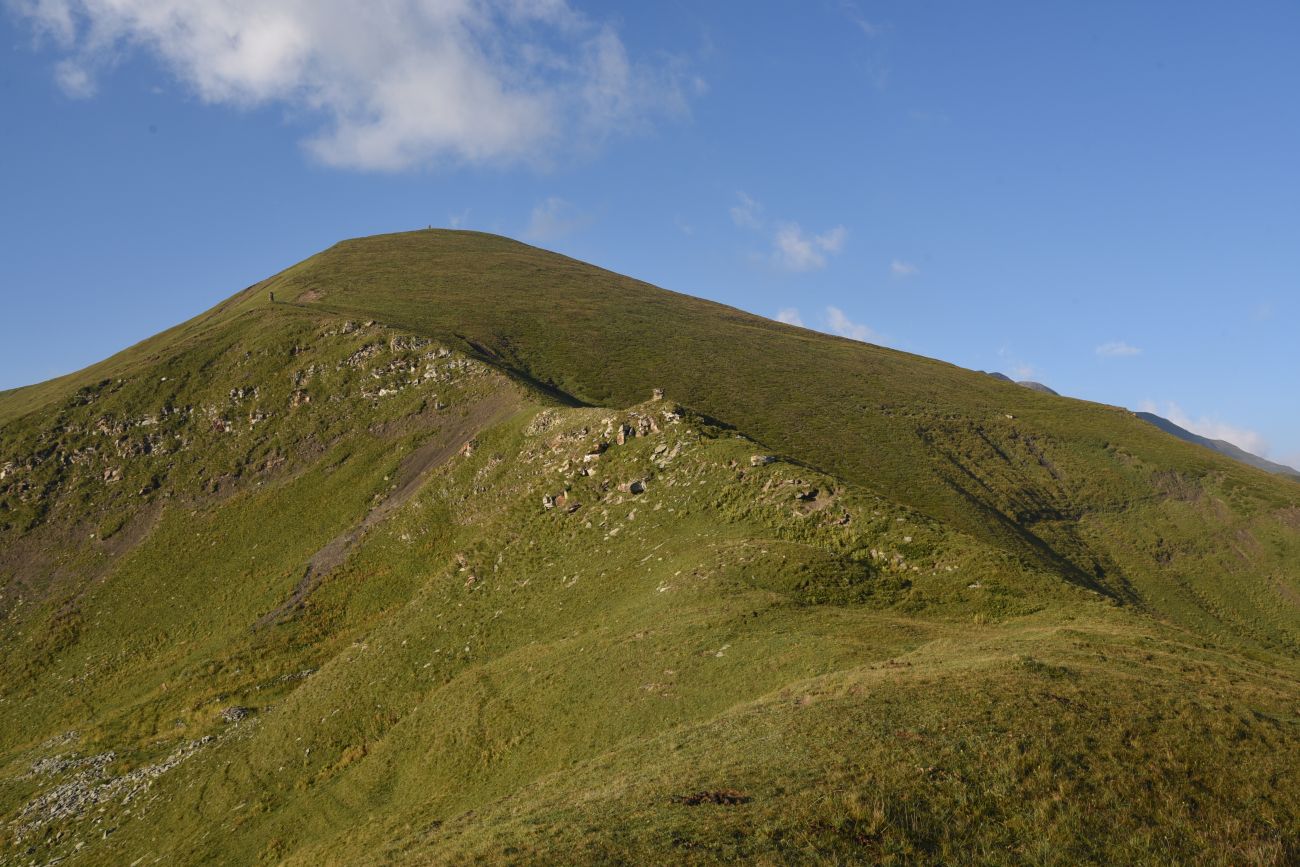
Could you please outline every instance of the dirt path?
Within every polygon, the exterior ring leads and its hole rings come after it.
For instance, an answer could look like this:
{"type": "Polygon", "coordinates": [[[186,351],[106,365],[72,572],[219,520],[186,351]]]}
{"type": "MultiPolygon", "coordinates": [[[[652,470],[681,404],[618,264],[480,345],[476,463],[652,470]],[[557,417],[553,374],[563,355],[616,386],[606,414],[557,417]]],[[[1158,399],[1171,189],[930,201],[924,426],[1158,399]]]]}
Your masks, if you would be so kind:
{"type": "Polygon", "coordinates": [[[289,599],[257,621],[254,630],[288,619],[303,608],[307,599],[325,578],[345,561],[350,551],[372,526],[377,525],[402,506],[420,489],[430,473],[456,455],[466,443],[477,434],[504,420],[518,407],[511,395],[495,393],[471,406],[468,413],[451,421],[433,433],[430,439],[404,458],[398,467],[395,483],[381,502],[374,506],[358,524],[333,538],[312,556],[289,599]]]}

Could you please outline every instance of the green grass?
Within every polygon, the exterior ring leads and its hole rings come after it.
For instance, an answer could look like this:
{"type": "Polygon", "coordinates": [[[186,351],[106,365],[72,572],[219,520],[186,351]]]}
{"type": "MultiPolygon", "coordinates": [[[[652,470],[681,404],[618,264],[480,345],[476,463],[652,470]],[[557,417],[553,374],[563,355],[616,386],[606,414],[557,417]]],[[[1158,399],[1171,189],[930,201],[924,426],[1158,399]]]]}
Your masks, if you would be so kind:
{"type": "Polygon", "coordinates": [[[1292,863],[1300,857],[1300,488],[1160,433],[1122,410],[1038,394],[948,365],[769,322],[489,235],[423,232],[345,242],[86,372],[0,397],[0,587],[0,863],[410,863],[1292,863]],[[362,528],[367,514],[403,489],[414,455],[455,455],[429,468],[415,494],[362,528]],[[65,784],[93,797],[57,818],[39,800],[65,784]],[[321,550],[336,551],[317,580],[302,582],[321,550]],[[235,725],[219,715],[233,705],[250,709],[235,725]],[[644,433],[615,442],[621,423],[644,433]]]}

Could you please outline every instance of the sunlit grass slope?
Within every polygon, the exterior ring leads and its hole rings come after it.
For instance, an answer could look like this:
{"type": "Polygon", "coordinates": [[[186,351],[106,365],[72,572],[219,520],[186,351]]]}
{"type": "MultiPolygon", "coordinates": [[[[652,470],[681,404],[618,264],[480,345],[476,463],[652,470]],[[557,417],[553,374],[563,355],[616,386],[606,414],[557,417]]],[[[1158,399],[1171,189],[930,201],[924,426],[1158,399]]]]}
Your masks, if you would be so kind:
{"type": "Polygon", "coordinates": [[[1117,409],[1046,396],[930,360],[784,326],[489,235],[426,231],[345,242],[88,371],[0,398],[0,863],[719,863],[1294,863],[1300,856],[1300,487],[1179,442],[1117,409]]]}

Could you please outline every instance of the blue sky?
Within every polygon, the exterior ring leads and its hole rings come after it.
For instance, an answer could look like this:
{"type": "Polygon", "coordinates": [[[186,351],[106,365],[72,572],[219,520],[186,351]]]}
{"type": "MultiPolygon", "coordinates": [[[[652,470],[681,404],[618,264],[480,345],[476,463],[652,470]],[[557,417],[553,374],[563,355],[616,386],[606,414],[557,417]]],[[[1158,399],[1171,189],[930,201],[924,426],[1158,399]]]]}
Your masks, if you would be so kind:
{"type": "Polygon", "coordinates": [[[1300,5],[1288,0],[1234,6],[1205,2],[728,2],[589,3],[582,0],[396,0],[382,5],[338,0],[0,0],[0,202],[0,296],[9,328],[0,349],[0,389],[75,370],[176,322],[344,237],[440,224],[509,234],[677,290],[976,368],[1040,380],[1069,395],[1158,412],[1204,433],[1300,466],[1300,340],[1300,5]]]}

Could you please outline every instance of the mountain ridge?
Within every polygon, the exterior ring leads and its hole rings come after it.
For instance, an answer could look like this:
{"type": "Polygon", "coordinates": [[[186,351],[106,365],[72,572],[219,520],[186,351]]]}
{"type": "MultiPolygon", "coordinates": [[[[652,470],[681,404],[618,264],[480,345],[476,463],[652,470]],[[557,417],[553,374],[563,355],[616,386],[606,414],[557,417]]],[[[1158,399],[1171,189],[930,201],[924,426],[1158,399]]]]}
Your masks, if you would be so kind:
{"type": "Polygon", "coordinates": [[[1181,427],[1169,420],[1150,412],[1136,412],[1136,416],[1181,439],[1200,445],[1244,463],[1274,474],[1287,476],[1300,480],[1300,470],[1272,461],[1249,452],[1227,441],[1205,437],[1181,427]]]}
{"type": "Polygon", "coordinates": [[[1300,853],[1300,722],[1300,488],[1167,434],[1122,409],[1046,395],[951,365],[772,322],[494,236],[434,230],[345,241],[102,363],[0,403],[0,860],[340,863],[647,862],[1117,863],[1162,859],[1284,864],[1300,853]]]}

